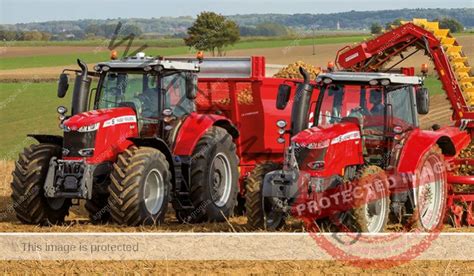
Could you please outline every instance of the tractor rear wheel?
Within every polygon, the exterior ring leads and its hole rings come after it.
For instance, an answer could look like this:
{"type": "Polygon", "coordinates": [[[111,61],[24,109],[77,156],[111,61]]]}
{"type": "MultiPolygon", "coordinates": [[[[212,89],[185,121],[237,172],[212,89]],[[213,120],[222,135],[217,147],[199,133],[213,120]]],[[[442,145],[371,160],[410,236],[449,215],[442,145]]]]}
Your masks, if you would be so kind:
{"type": "Polygon", "coordinates": [[[281,166],[274,163],[264,163],[256,166],[246,179],[246,186],[245,201],[246,213],[248,221],[247,224],[253,229],[277,230],[283,226],[285,222],[285,214],[280,212],[272,212],[272,204],[271,199],[264,199],[261,191],[263,184],[265,175],[270,172],[281,169],[281,166]]]}
{"type": "Polygon", "coordinates": [[[390,203],[390,199],[389,182],[384,170],[377,166],[368,166],[363,171],[358,183],[370,190],[364,190],[364,197],[358,206],[352,210],[352,215],[354,219],[354,230],[361,232],[379,233],[385,231],[389,219],[390,203]],[[370,198],[371,193],[373,195],[377,194],[376,198],[370,198]]]}
{"type": "Polygon", "coordinates": [[[169,165],[163,153],[156,149],[148,147],[137,147],[133,146],[118,156],[111,177],[111,183],[109,186],[109,191],[110,195],[108,201],[111,217],[114,222],[125,225],[134,226],[142,224],[150,224],[161,223],[164,219],[165,214],[167,209],[170,195],[171,181],[171,174],[169,170],[169,165]]]}
{"type": "Polygon", "coordinates": [[[60,158],[61,154],[61,147],[57,145],[44,143],[32,145],[24,149],[15,165],[15,169],[13,173],[13,180],[11,184],[13,207],[16,213],[17,218],[23,223],[28,224],[39,224],[43,225],[50,224],[58,224],[64,222],[65,217],[69,214],[69,209],[71,205],[71,200],[63,198],[46,198],[44,191],[44,186],[49,167],[50,160],[54,157],[60,158]]]}
{"type": "Polygon", "coordinates": [[[233,215],[233,211],[237,203],[237,198],[239,174],[238,169],[238,158],[236,154],[236,146],[231,135],[224,129],[220,127],[212,127],[202,136],[194,150],[191,166],[191,198],[194,206],[193,217],[189,222],[201,221],[205,220],[210,221],[225,221],[226,218],[233,215]]]}
{"type": "Polygon", "coordinates": [[[416,177],[415,179],[413,192],[416,199],[416,204],[412,218],[408,225],[410,228],[427,232],[439,230],[443,225],[446,212],[448,188],[447,175],[443,156],[439,147],[437,146],[425,153],[420,162],[415,173],[416,177]]]}

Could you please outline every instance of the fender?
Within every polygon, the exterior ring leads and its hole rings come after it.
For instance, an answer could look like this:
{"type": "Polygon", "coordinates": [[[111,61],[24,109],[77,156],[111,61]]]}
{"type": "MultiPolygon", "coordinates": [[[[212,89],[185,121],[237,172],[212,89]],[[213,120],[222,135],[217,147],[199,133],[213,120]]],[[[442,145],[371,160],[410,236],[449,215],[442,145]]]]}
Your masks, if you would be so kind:
{"type": "Polygon", "coordinates": [[[403,173],[412,172],[416,169],[424,154],[430,150],[434,145],[438,145],[441,149],[446,161],[449,161],[456,157],[462,149],[466,147],[470,142],[470,136],[464,131],[462,131],[455,127],[444,127],[436,131],[428,131],[417,129],[410,134],[401,152],[400,159],[398,166],[398,172],[403,173]]]}
{"type": "Polygon", "coordinates": [[[63,138],[62,136],[54,135],[33,134],[28,134],[27,137],[29,137],[33,138],[40,143],[46,143],[58,145],[62,147],[63,143],[63,138]]]}
{"type": "Polygon", "coordinates": [[[225,129],[231,134],[234,139],[238,137],[239,133],[237,129],[228,118],[219,115],[203,114],[198,114],[193,112],[184,121],[176,138],[176,141],[174,145],[173,152],[174,155],[183,156],[191,156],[195,147],[199,140],[210,127],[215,126],[223,127],[225,129]]]}

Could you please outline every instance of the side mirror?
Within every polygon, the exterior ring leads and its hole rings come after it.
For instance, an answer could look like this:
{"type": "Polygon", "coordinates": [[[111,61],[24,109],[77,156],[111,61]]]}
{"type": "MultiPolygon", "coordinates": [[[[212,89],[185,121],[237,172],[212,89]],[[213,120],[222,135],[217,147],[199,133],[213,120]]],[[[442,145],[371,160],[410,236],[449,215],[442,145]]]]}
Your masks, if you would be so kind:
{"type": "Polygon", "coordinates": [[[423,115],[425,115],[429,113],[429,103],[430,101],[429,96],[429,92],[427,88],[421,88],[416,94],[416,98],[417,110],[418,114],[423,115]]]}
{"type": "Polygon", "coordinates": [[[276,101],[276,108],[280,110],[284,110],[288,104],[291,92],[291,86],[290,86],[286,84],[281,84],[278,89],[278,93],[276,101]]]}
{"type": "Polygon", "coordinates": [[[197,95],[198,85],[198,79],[197,75],[193,74],[187,74],[186,77],[186,97],[191,100],[192,100],[196,99],[197,95]]]}
{"type": "Polygon", "coordinates": [[[58,86],[57,95],[59,98],[63,98],[66,94],[67,91],[69,87],[68,76],[66,73],[62,73],[59,77],[58,86]]]}

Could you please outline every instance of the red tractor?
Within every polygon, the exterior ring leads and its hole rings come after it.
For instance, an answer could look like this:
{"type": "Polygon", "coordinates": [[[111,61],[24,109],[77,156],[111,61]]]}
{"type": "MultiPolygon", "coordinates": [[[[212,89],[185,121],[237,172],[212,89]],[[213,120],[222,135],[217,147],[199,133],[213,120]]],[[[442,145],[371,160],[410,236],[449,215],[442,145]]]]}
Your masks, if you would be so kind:
{"type": "MultiPolygon", "coordinates": [[[[283,167],[269,163],[258,166],[248,178],[247,209],[249,224],[257,228],[277,229],[282,226],[288,213],[312,221],[323,222],[329,218],[332,223],[341,224],[352,231],[373,232],[383,232],[389,220],[389,216],[403,222],[408,217],[414,224],[427,231],[437,229],[443,222],[448,191],[447,174],[444,161],[453,159],[470,141],[469,134],[455,127],[446,127],[435,130],[423,130],[419,129],[418,114],[427,114],[429,107],[428,91],[423,86],[423,78],[401,74],[387,73],[330,72],[319,75],[315,85],[311,85],[307,73],[302,70],[306,82],[299,85],[293,103],[290,129],[286,128],[287,123],[283,118],[278,123],[282,135],[288,132],[291,138],[287,146],[283,167]],[[377,197],[365,197],[361,200],[348,199],[346,203],[337,202],[335,193],[351,185],[354,192],[368,180],[372,183],[379,183],[380,191],[370,191],[379,186],[369,185],[364,196],[372,192],[377,197]],[[327,207],[321,205],[322,197],[335,199],[327,207]],[[312,94],[316,90],[320,92],[316,102],[311,102],[312,94]]],[[[290,94],[290,87],[281,85],[277,101],[277,108],[285,108],[290,94]]],[[[284,135],[279,141],[285,143],[284,135]]]]}
{"type": "Polygon", "coordinates": [[[13,174],[12,191],[13,205],[20,222],[31,224],[59,223],[64,221],[72,204],[86,199],[85,206],[93,222],[111,221],[127,225],[149,224],[163,221],[169,203],[171,203],[179,221],[197,222],[204,221],[221,221],[231,215],[237,204],[239,194],[244,192],[239,183],[261,158],[281,161],[282,149],[276,141],[278,134],[271,128],[278,117],[289,117],[287,113],[277,110],[273,104],[277,88],[285,80],[265,78],[265,63],[262,57],[226,59],[169,59],[149,57],[140,52],[136,56],[100,63],[90,72],[84,62],[77,60],[81,70],[66,70],[59,76],[58,97],[64,97],[69,86],[67,71],[72,71],[76,74],[70,116],[65,107],[59,107],[58,111],[64,136],[44,135],[29,135],[40,143],[28,147],[21,153],[13,174]],[[242,104],[238,96],[244,90],[248,100],[242,104]],[[97,82],[96,88],[90,89],[92,81],[97,82]],[[242,124],[246,120],[252,124],[242,124]]]}

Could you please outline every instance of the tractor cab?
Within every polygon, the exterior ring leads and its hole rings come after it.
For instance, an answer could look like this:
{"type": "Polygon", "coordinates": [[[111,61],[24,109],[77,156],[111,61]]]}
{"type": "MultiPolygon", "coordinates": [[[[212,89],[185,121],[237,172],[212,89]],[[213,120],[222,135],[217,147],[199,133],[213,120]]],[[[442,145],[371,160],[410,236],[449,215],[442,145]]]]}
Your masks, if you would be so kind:
{"type": "MultiPolygon", "coordinates": [[[[348,125],[349,128],[356,125],[360,134],[364,163],[376,165],[382,168],[389,168],[392,161],[391,155],[394,144],[401,139],[405,133],[418,127],[419,123],[417,114],[428,114],[428,91],[422,87],[423,79],[419,77],[401,75],[397,74],[377,73],[336,72],[319,75],[317,80],[320,90],[319,98],[315,108],[313,126],[320,130],[334,128],[336,124],[348,125]]],[[[348,135],[342,131],[341,135],[348,135]]]]}
{"type": "MultiPolygon", "coordinates": [[[[73,99],[72,115],[92,110],[107,110],[119,108],[131,108],[135,113],[140,137],[151,137],[160,133],[159,124],[160,120],[180,122],[172,119],[182,118],[195,111],[194,99],[197,91],[197,78],[196,74],[199,70],[198,64],[172,61],[150,57],[146,57],[144,53],[138,53],[136,56],[99,63],[94,68],[94,72],[88,72],[84,63],[82,72],[77,72],[79,78],[95,78],[98,86],[89,93],[89,86],[85,89],[75,88],[73,99]]],[[[86,82],[78,82],[90,86],[91,79],[86,82]]]]}

